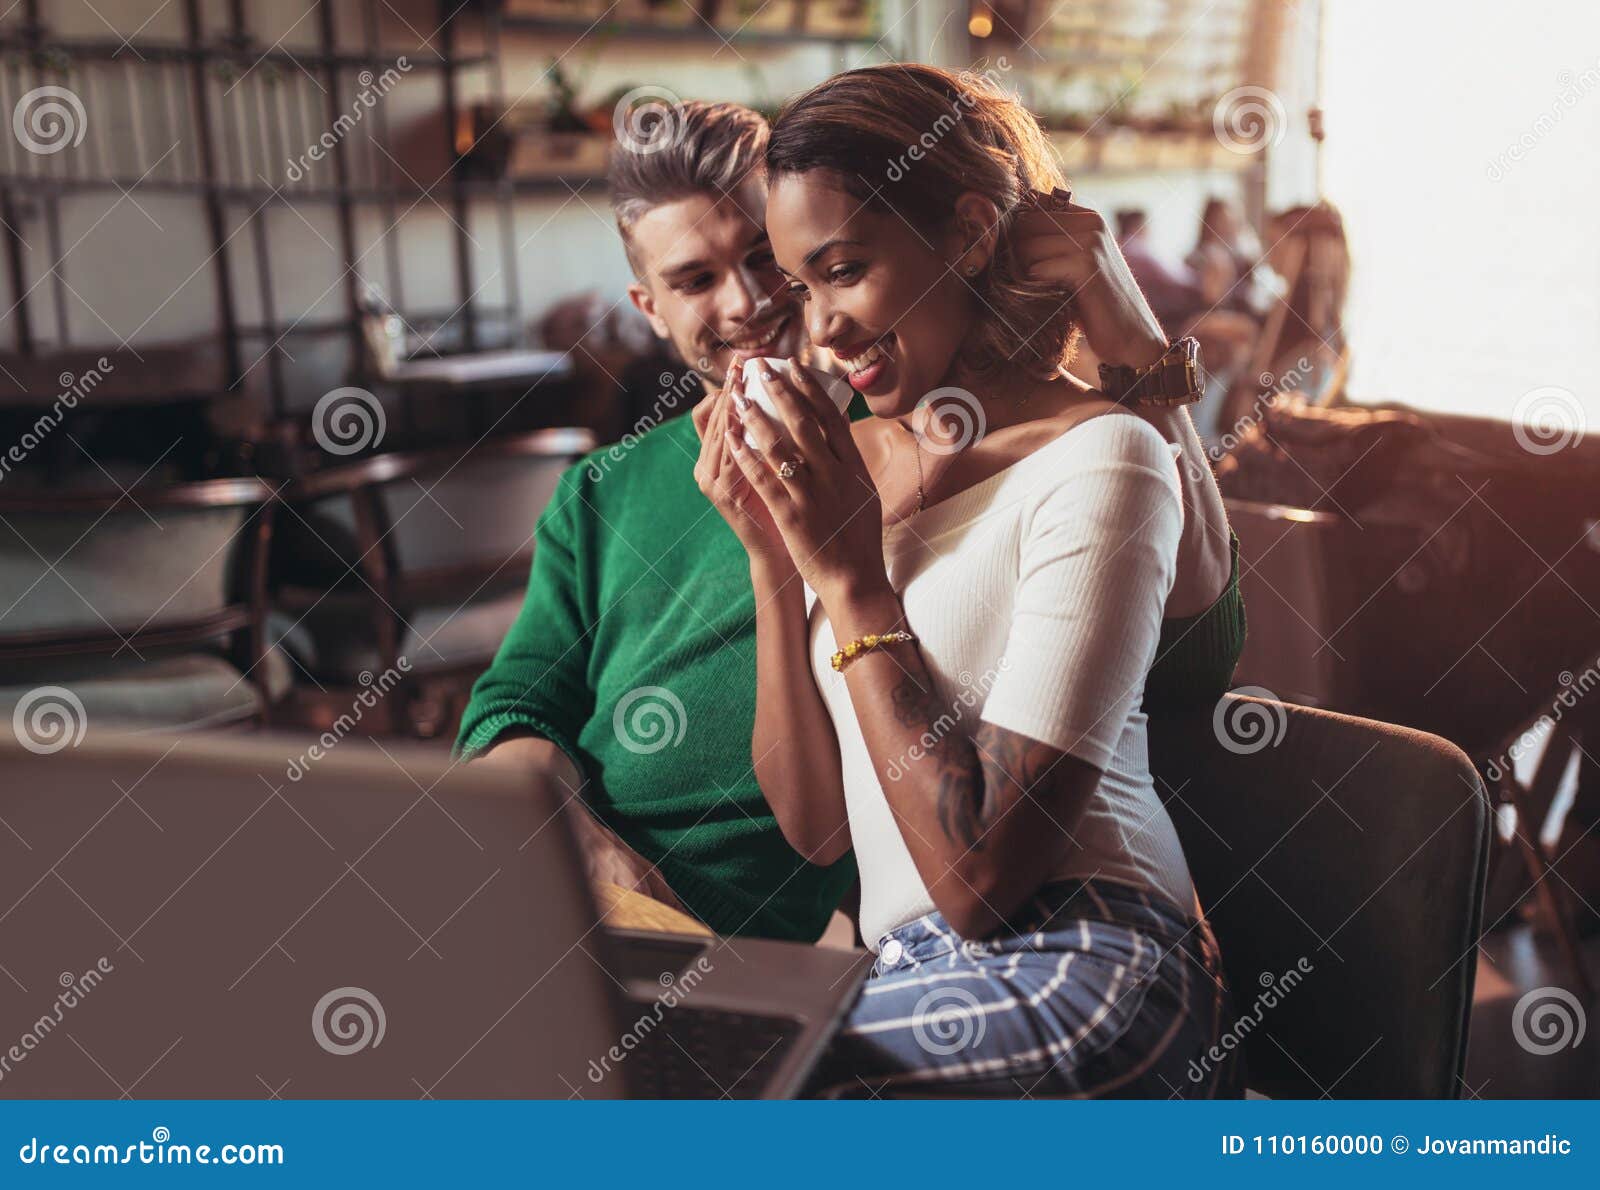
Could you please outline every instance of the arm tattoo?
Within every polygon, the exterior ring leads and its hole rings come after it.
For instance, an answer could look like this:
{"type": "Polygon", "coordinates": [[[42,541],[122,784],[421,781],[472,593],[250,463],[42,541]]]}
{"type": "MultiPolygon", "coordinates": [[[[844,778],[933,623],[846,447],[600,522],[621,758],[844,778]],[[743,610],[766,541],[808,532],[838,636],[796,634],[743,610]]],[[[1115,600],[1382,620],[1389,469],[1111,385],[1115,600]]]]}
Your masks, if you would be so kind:
{"type": "Polygon", "coordinates": [[[1009,807],[1025,796],[1029,796],[1063,755],[1052,746],[1013,731],[988,723],[981,723],[972,740],[972,746],[978,757],[983,776],[984,827],[985,831],[1009,807]]]}
{"type": "Polygon", "coordinates": [[[936,694],[908,674],[890,695],[898,724],[919,731],[927,752],[923,759],[936,765],[936,811],[947,839],[975,851],[982,851],[988,831],[1006,809],[1032,787],[1060,755],[1046,743],[982,722],[971,739],[952,729],[960,714],[941,706],[936,694]]]}

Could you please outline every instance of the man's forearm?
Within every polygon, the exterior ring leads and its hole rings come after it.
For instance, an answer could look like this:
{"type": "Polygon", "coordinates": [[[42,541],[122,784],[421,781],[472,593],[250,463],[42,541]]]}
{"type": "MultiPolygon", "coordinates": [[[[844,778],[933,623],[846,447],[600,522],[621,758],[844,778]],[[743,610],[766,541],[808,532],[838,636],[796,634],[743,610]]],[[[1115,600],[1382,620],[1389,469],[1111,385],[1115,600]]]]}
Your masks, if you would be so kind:
{"type": "Polygon", "coordinates": [[[584,784],[583,777],[566,753],[551,741],[530,731],[503,733],[479,759],[479,763],[490,763],[524,772],[543,771],[554,777],[572,794],[576,794],[584,784]]]}
{"type": "Polygon", "coordinates": [[[684,907],[654,864],[642,857],[590,811],[581,792],[587,782],[567,754],[549,740],[528,730],[505,734],[476,761],[525,775],[532,780],[552,778],[561,784],[558,793],[569,814],[591,887],[610,884],[646,894],[678,909],[684,907]]]}
{"type": "Polygon", "coordinates": [[[1180,618],[1197,614],[1209,608],[1228,585],[1231,571],[1230,534],[1225,508],[1209,464],[1209,457],[1186,408],[1139,406],[1136,410],[1164,436],[1165,440],[1180,447],[1179,472],[1186,519],[1179,545],[1176,577],[1163,614],[1168,618],[1180,618]]]}
{"type": "MultiPolygon", "coordinates": [[[[1207,454],[1186,408],[1133,406],[1168,441],[1181,449],[1180,471],[1186,523],[1179,544],[1176,579],[1164,612],[1169,619],[1198,613],[1210,606],[1227,586],[1230,573],[1229,533],[1225,510],[1209,466],[1207,454]]],[[[1093,325],[1085,325],[1089,346],[1101,363],[1138,368],[1149,367],[1168,350],[1168,338],[1138,287],[1121,253],[1117,251],[1078,298],[1074,316],[1094,313],[1093,325]]]]}

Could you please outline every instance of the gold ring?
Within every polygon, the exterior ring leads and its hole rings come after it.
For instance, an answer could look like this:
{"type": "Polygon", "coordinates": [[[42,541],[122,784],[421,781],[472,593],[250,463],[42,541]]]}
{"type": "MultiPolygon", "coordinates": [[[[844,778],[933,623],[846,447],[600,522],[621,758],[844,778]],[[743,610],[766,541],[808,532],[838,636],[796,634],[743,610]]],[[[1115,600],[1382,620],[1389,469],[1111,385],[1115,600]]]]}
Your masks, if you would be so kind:
{"type": "Polygon", "coordinates": [[[792,461],[786,460],[781,463],[777,469],[777,473],[780,478],[786,480],[792,479],[797,473],[799,469],[798,465],[792,461]]]}

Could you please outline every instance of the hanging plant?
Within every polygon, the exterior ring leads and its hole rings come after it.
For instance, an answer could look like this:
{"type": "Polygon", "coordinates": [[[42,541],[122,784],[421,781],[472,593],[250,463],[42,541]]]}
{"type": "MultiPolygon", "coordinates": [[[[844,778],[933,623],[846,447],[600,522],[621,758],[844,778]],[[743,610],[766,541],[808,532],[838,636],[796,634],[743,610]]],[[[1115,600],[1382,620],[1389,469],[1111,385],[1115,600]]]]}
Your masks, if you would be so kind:
{"type": "Polygon", "coordinates": [[[40,72],[65,76],[70,72],[72,61],[71,57],[65,50],[56,48],[34,50],[31,56],[33,66],[40,72]]]}
{"type": "Polygon", "coordinates": [[[552,132],[581,132],[587,130],[587,125],[577,106],[577,85],[569,78],[558,59],[552,58],[549,73],[551,84],[551,93],[546,102],[546,122],[552,132]]]}

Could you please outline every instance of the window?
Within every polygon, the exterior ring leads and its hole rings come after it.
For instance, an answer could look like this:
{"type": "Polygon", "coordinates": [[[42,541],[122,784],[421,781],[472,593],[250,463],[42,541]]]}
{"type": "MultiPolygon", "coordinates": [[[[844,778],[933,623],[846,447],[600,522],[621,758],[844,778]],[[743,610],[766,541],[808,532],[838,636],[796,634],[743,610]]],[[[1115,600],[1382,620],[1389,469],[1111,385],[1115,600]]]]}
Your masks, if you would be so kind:
{"type": "Polygon", "coordinates": [[[1394,4],[1391,0],[1328,0],[1325,30],[1325,194],[1344,214],[1354,262],[1347,320],[1353,351],[1351,399],[1522,420],[1536,411],[1600,436],[1600,215],[1600,6],[1589,0],[1512,5],[1476,0],[1449,5],[1394,4]]]}

